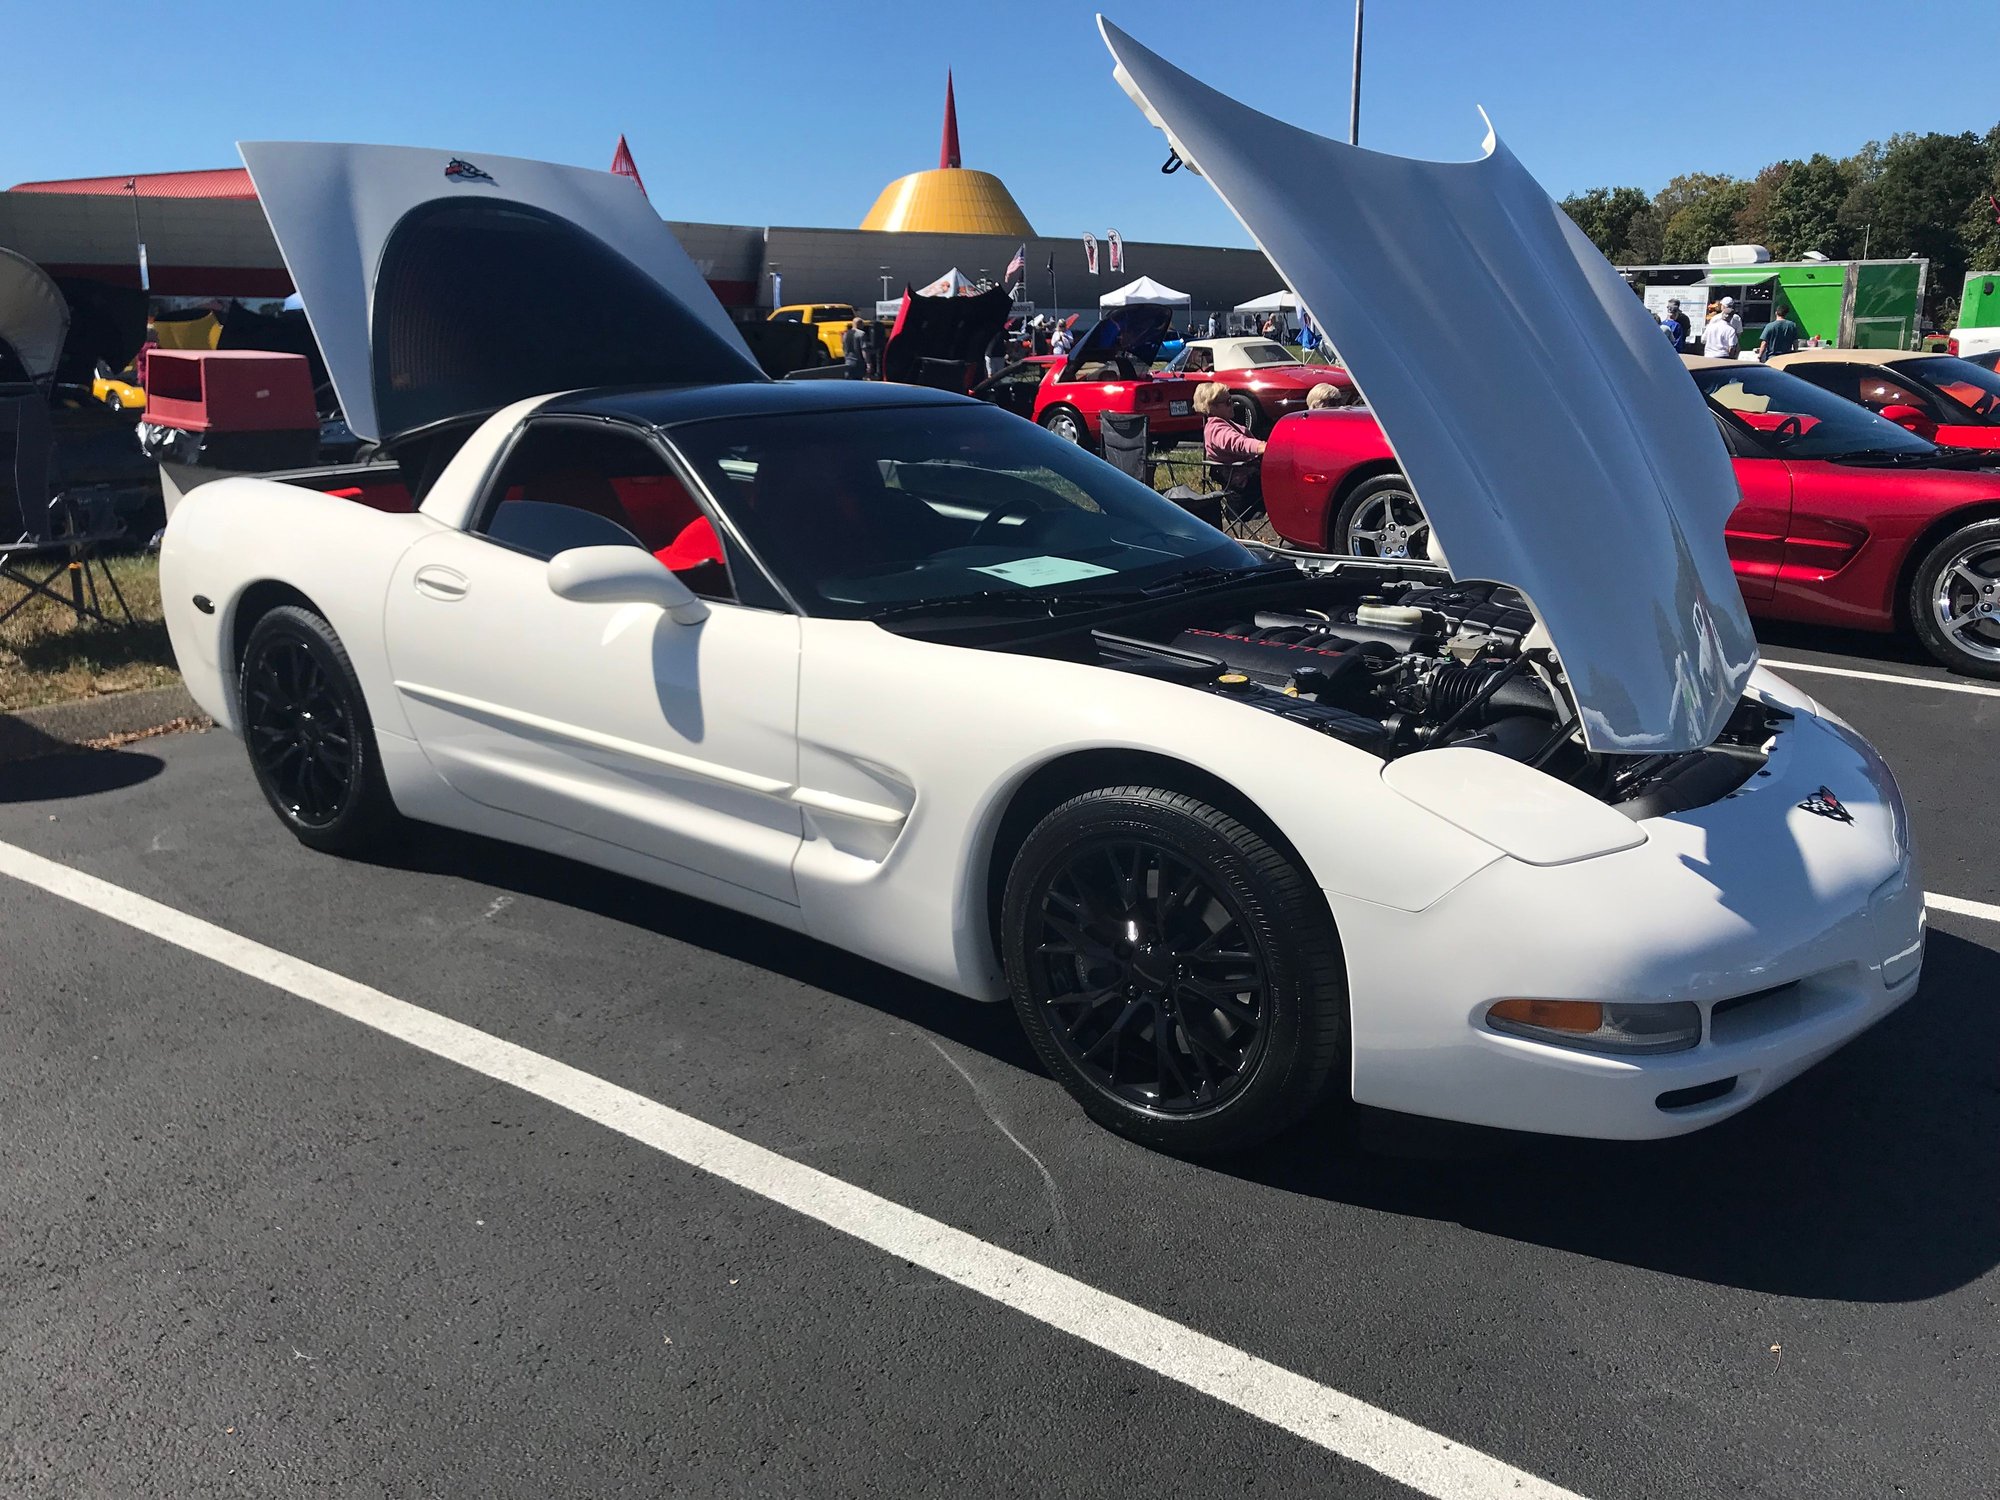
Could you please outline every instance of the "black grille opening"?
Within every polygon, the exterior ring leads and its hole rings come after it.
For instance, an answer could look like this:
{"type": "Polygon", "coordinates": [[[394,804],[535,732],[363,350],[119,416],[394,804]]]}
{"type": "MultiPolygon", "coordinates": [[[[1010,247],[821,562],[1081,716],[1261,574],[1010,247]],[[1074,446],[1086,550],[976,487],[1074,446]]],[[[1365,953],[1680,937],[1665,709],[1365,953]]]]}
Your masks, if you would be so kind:
{"type": "Polygon", "coordinates": [[[1664,1112],[1692,1107],[1724,1097],[1734,1091],[1738,1077],[1731,1076],[1713,1082],[1665,1092],[1656,1097],[1656,1106],[1664,1112]]]}

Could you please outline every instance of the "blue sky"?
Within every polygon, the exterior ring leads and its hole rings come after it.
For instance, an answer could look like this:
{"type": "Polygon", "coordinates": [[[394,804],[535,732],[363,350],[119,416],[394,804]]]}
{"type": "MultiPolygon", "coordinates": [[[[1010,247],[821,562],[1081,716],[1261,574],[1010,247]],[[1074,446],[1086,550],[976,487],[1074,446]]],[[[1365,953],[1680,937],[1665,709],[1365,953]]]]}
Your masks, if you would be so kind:
{"type": "MultiPolygon", "coordinates": [[[[181,1],[139,9],[27,3],[10,6],[0,84],[11,126],[0,138],[0,182],[235,164],[236,138],[318,138],[417,144],[607,165],[619,132],[626,133],[655,203],[667,217],[760,224],[854,226],[890,177],[935,164],[945,69],[955,69],[965,163],[1000,174],[1042,234],[1117,228],[1129,238],[1244,245],[1248,239],[1199,180],[1157,174],[1162,145],[1112,83],[1088,3],[769,0],[761,4],[420,0],[286,7],[181,1]]],[[[1555,196],[1604,182],[1655,188],[1681,169],[1749,172],[1780,156],[1843,152],[1898,130],[1985,131],[2000,115],[1986,66],[1952,57],[1985,58],[1994,0],[1929,0],[1922,6],[1831,0],[1787,7],[1642,5],[1615,0],[1372,0],[1363,102],[1363,143],[1413,156],[1464,157],[1477,151],[1479,104],[1555,196]]],[[[1345,135],[1352,8],[1345,0],[1125,0],[1107,13],[1165,56],[1248,102],[1329,135],[1345,135]]]]}

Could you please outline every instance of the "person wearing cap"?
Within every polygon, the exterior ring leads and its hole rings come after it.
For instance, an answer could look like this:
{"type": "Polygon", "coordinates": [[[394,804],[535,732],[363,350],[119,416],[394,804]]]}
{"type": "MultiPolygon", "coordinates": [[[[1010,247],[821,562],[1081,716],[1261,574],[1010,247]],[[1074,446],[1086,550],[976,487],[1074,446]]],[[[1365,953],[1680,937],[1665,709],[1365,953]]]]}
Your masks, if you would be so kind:
{"type": "Polygon", "coordinates": [[[1729,296],[1724,296],[1720,301],[1720,308],[1723,314],[1730,322],[1737,336],[1737,340],[1740,347],[1743,325],[1743,321],[1740,315],[1736,310],[1735,300],[1729,296]]]}
{"type": "Polygon", "coordinates": [[[1709,358],[1735,359],[1740,347],[1740,338],[1727,313],[1725,304],[1711,303],[1708,310],[1708,319],[1702,332],[1703,352],[1709,358]]]}

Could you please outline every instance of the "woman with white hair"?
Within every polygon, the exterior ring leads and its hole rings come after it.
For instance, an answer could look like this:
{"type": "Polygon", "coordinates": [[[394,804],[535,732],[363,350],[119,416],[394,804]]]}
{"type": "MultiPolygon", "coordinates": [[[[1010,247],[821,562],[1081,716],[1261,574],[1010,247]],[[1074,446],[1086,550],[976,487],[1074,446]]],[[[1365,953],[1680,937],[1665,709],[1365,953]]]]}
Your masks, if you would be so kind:
{"type": "Polygon", "coordinates": [[[1261,505],[1260,469],[1266,443],[1248,432],[1231,414],[1230,393],[1226,385],[1211,381],[1198,385],[1193,398],[1194,410],[1204,418],[1203,435],[1204,458],[1211,464],[1224,466],[1224,489],[1233,497],[1232,508],[1240,512],[1261,505]]]}

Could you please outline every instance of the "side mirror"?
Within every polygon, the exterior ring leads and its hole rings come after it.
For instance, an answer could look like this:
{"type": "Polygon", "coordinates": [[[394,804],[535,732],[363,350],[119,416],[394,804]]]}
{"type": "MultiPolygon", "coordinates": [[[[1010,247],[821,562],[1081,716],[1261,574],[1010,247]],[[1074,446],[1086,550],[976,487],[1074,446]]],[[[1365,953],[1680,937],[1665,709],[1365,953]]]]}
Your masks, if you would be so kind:
{"type": "Polygon", "coordinates": [[[548,564],[548,581],[552,592],[563,598],[586,603],[639,603],[656,605],[678,624],[695,625],[709,617],[709,607],[690,590],[684,582],[649,553],[629,545],[602,545],[573,548],[557,554],[548,564]]]}
{"type": "Polygon", "coordinates": [[[1878,414],[1885,419],[1898,425],[1927,440],[1934,439],[1938,425],[1916,406],[1903,403],[1882,406],[1878,414]]]}

